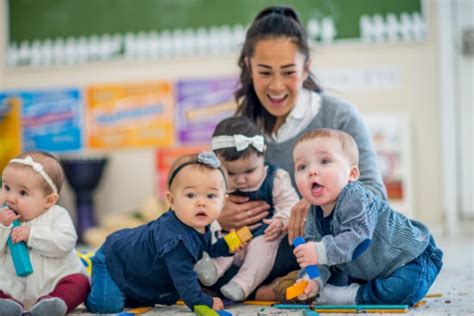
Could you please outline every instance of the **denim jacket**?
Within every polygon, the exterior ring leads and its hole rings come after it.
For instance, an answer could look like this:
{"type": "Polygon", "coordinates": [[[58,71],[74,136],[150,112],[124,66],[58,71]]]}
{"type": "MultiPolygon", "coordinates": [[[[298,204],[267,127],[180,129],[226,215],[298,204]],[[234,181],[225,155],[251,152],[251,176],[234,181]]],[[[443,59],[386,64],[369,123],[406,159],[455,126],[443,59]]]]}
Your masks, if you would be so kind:
{"type": "Polygon", "coordinates": [[[211,234],[208,226],[204,235],[184,224],[177,218],[174,212],[170,210],[157,219],[147,224],[134,228],[121,230],[110,235],[106,240],[104,244],[105,259],[107,267],[114,281],[127,297],[136,302],[144,305],[167,304],[173,304],[181,297],[190,309],[195,305],[205,305],[212,307],[213,302],[212,297],[202,291],[196,274],[194,270],[194,265],[202,256],[204,250],[213,257],[230,255],[227,244],[221,239],[211,245],[211,234]]]}

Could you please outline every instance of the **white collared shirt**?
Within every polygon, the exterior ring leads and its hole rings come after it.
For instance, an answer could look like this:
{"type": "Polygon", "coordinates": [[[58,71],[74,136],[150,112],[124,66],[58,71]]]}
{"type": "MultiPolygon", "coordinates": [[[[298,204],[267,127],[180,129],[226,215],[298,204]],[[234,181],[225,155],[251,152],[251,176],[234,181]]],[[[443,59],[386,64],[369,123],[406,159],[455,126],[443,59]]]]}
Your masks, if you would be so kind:
{"type": "Polygon", "coordinates": [[[275,134],[274,132],[271,136],[275,142],[280,143],[285,141],[292,137],[293,137],[307,127],[319,111],[321,104],[321,96],[317,92],[306,89],[303,88],[298,97],[296,104],[288,116],[283,124],[275,134]]]}

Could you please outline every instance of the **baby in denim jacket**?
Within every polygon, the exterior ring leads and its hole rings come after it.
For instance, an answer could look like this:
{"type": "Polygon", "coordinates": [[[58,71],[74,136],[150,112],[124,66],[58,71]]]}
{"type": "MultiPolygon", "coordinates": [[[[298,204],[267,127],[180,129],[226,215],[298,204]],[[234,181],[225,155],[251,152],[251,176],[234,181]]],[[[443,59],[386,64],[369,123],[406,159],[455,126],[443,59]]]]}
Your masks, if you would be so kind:
{"type": "MultiPolygon", "coordinates": [[[[322,276],[309,281],[304,293],[298,297],[302,300],[319,294],[317,302],[321,304],[400,304],[413,305],[426,295],[442,267],[442,251],[436,247],[434,240],[426,226],[393,210],[388,203],[373,194],[359,181],[358,161],[359,157],[357,145],[351,136],[341,131],[326,129],[316,129],[303,134],[294,147],[293,154],[295,165],[295,180],[300,194],[312,205],[309,211],[305,228],[305,237],[308,242],[295,248],[294,253],[301,268],[317,264],[322,276]],[[332,265],[348,274],[351,285],[347,286],[335,286],[327,284],[332,265]]],[[[303,279],[309,279],[302,268],[300,275],[303,279]]]]}
{"type": "Polygon", "coordinates": [[[218,217],[224,204],[227,175],[214,153],[203,153],[181,157],[172,165],[168,179],[167,199],[170,205],[170,210],[157,219],[147,224],[134,228],[120,230],[110,235],[92,259],[92,285],[91,292],[86,301],[87,309],[93,313],[120,313],[124,307],[151,306],[158,304],[172,305],[181,297],[191,310],[196,305],[206,305],[216,310],[223,309],[223,301],[219,298],[210,296],[201,289],[196,273],[193,269],[194,265],[202,256],[205,250],[212,257],[232,255],[222,238],[212,245],[209,224],[218,217]]]}

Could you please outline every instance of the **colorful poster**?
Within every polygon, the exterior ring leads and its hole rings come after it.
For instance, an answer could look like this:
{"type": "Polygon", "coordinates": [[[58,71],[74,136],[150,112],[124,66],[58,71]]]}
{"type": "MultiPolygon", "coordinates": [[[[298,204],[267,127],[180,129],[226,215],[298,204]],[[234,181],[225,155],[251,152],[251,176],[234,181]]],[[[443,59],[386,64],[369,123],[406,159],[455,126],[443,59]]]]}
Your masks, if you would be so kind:
{"type": "Polygon", "coordinates": [[[59,89],[39,91],[28,91],[20,93],[22,105],[22,112],[23,146],[25,151],[34,150],[41,150],[53,152],[76,151],[82,148],[82,115],[82,103],[81,92],[77,89],[72,88],[70,89],[59,89]]]}
{"type": "Polygon", "coordinates": [[[402,114],[372,114],[364,116],[373,141],[374,147],[378,160],[378,164],[387,192],[391,205],[397,210],[410,217],[413,215],[413,205],[412,188],[413,184],[412,175],[412,148],[410,132],[410,125],[408,117],[402,114]]]}
{"type": "Polygon", "coordinates": [[[86,129],[87,145],[92,148],[117,148],[166,146],[172,144],[174,140],[173,108],[174,104],[172,83],[163,81],[148,83],[92,86],[87,89],[88,97],[86,115],[86,129]]]}
{"type": "Polygon", "coordinates": [[[155,184],[156,196],[164,200],[166,191],[168,189],[167,182],[168,173],[174,161],[181,156],[194,153],[198,153],[204,150],[209,150],[209,146],[196,146],[186,147],[177,147],[162,149],[156,151],[155,160],[155,184]]]}
{"type": "Polygon", "coordinates": [[[7,165],[8,161],[20,153],[22,148],[21,135],[21,118],[20,114],[21,108],[21,100],[18,96],[0,93],[0,172],[7,165]]]}
{"type": "Polygon", "coordinates": [[[233,93],[238,86],[238,80],[234,76],[207,80],[185,80],[177,82],[177,122],[178,126],[177,131],[180,144],[209,144],[210,142],[212,133],[217,123],[222,119],[233,115],[236,109],[233,93]]]}

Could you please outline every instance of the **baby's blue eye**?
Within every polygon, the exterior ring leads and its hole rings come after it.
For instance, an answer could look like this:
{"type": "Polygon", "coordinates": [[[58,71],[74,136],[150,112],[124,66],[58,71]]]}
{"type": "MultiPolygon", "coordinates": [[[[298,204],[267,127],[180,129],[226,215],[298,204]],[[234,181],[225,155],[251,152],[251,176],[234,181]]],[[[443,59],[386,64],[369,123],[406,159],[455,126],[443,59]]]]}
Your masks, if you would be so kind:
{"type": "Polygon", "coordinates": [[[206,196],[210,199],[213,199],[217,197],[217,195],[215,194],[209,194],[206,196]]]}

